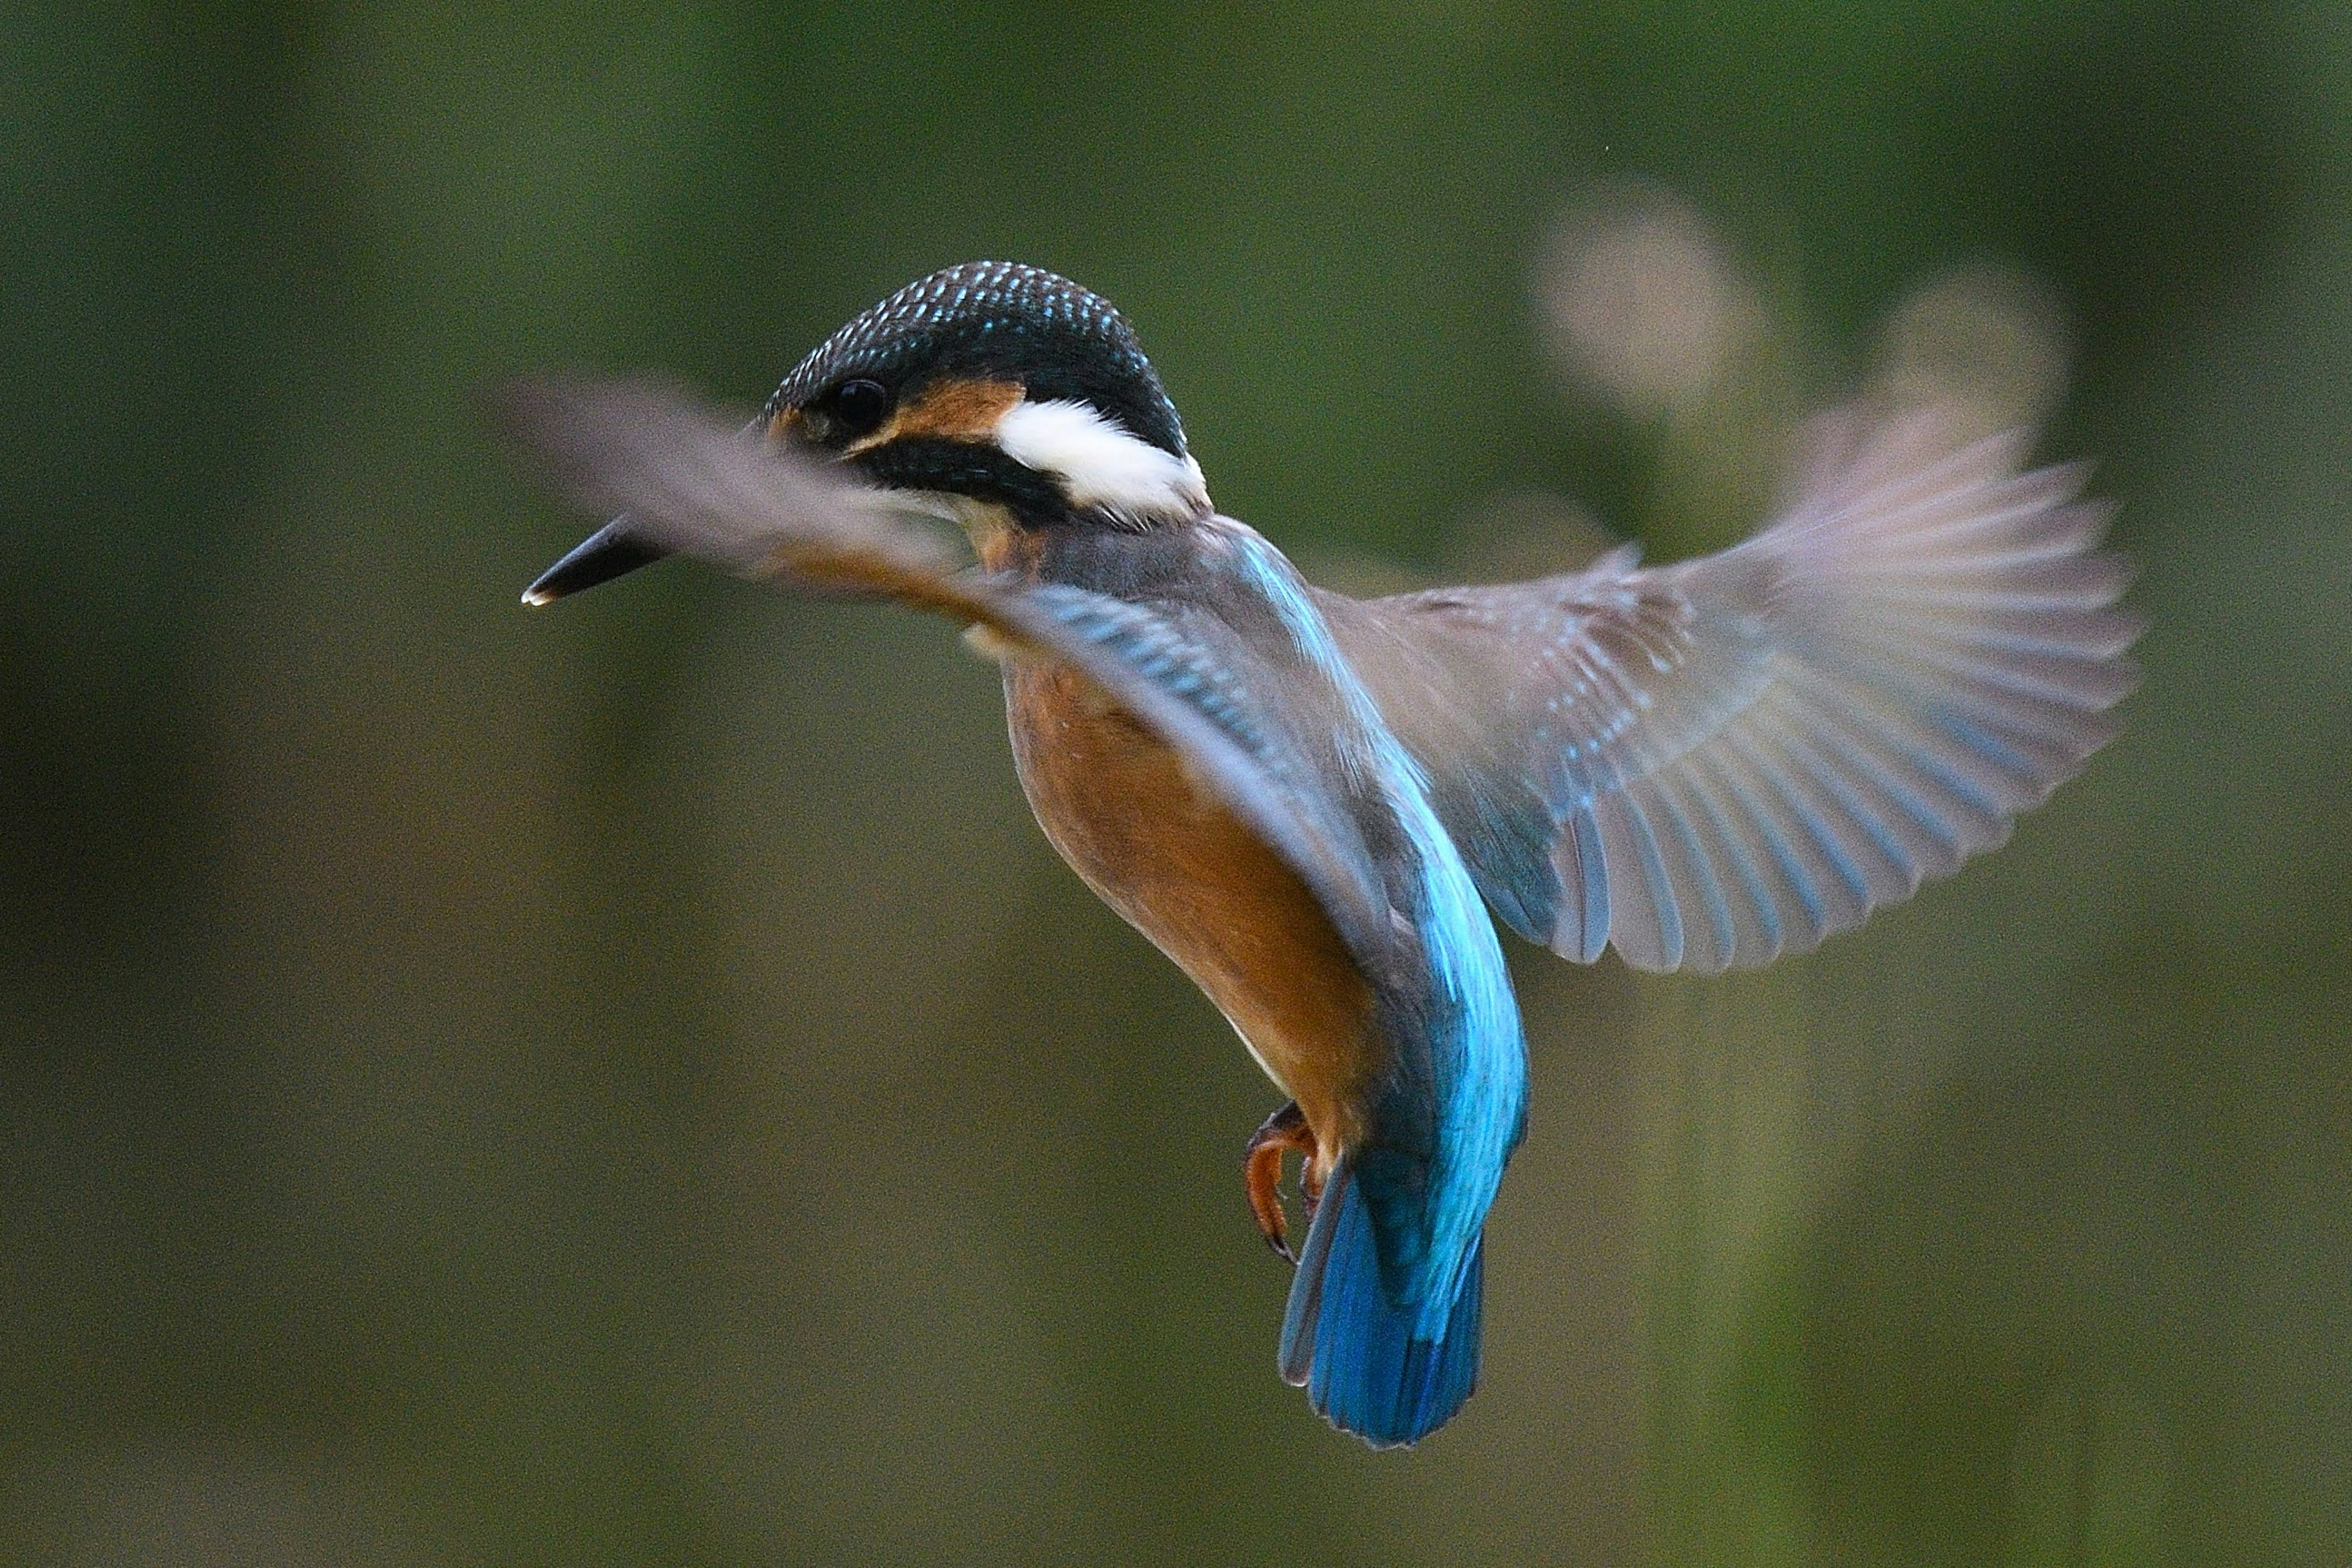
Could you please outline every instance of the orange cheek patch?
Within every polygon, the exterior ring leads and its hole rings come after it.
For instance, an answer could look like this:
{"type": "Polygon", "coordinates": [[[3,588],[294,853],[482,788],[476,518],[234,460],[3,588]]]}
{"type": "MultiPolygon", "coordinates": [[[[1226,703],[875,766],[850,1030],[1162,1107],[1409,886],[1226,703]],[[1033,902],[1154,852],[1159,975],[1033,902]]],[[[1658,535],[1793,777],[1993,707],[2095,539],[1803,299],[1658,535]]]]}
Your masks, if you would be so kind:
{"type": "Polygon", "coordinates": [[[934,384],[915,400],[899,408],[890,421],[870,439],[870,445],[907,437],[929,436],[961,440],[984,440],[992,436],[999,418],[1024,399],[1024,387],[1014,382],[950,380],[934,384]]]}

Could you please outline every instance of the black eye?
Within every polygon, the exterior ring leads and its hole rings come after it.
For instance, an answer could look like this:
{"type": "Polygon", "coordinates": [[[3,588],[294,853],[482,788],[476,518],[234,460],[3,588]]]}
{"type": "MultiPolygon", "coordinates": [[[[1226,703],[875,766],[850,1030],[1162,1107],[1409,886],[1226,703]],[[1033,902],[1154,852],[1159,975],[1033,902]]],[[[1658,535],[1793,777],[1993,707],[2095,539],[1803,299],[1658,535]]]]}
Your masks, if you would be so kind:
{"type": "Polygon", "coordinates": [[[843,382],[831,396],[832,413],[839,434],[853,440],[869,434],[881,426],[890,408],[890,394],[878,381],[860,378],[843,382]]]}

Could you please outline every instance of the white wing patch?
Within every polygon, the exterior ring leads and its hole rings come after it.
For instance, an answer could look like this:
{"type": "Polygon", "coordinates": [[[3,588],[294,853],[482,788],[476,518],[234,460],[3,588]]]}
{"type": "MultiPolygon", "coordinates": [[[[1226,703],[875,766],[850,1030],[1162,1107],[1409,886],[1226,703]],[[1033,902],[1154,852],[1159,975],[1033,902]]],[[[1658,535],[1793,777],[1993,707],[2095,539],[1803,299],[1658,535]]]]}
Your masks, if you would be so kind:
{"type": "Polygon", "coordinates": [[[1114,421],[1083,403],[1069,400],[1024,401],[1002,415],[995,430],[1000,448],[1025,466],[1061,479],[1074,504],[1093,507],[1130,521],[1202,517],[1210,509],[1202,474],[1192,458],[1174,456],[1131,435],[1114,421]]]}

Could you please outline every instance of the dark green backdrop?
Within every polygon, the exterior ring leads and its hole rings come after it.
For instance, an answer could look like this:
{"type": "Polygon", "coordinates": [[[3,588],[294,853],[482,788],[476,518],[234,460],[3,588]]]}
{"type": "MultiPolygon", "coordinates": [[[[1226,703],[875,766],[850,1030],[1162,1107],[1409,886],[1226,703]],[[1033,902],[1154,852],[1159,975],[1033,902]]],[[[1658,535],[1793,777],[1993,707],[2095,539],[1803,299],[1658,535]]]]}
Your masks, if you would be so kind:
{"type": "Polygon", "coordinates": [[[980,1562],[2073,1564],[2352,1563],[2352,29],[2341,6],[1979,3],[1187,7],[625,5],[126,6],[13,5],[0,36],[0,1552],[23,1562],[503,1563],[980,1562]],[[1053,860],[1011,781],[992,674],[930,624],[784,601],[678,567],[532,616],[515,592],[583,529],[515,479],[468,402],[485,381],[532,366],[657,369],[748,404],[840,318],[935,265],[1003,255],[1075,274],[1137,320],[1223,505],[1307,557],[1429,568],[1475,554],[1494,492],[1559,489],[1665,555],[1727,542],[1761,503],[1738,413],[1628,414],[1551,368],[1530,282],[1543,236],[1596,189],[1687,201],[1767,323],[1738,407],[1787,410],[1867,376],[1881,321],[1954,264],[2021,268],[2071,313],[2074,389],[2043,450],[2099,456],[2151,628],[2126,736],[1998,855],[1815,955],[1725,983],[1659,980],[1516,952],[1534,1038],[1535,1121],[1492,1222],[1486,1384],[1462,1419],[1413,1456],[1375,1456],[1328,1432],[1272,1372],[1284,1276],[1249,1230],[1235,1160],[1274,1096],[1207,1005],[1053,860]]]}

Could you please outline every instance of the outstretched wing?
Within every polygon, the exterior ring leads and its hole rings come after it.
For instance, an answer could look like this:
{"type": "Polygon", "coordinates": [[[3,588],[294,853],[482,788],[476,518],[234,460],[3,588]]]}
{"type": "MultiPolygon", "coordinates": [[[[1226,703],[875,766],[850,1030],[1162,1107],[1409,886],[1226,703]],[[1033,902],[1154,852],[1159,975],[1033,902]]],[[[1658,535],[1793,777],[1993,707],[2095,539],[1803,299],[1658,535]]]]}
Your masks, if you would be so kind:
{"type": "Polygon", "coordinates": [[[499,419],[572,500],[601,513],[627,512],[630,528],[668,551],[710,560],[747,576],[890,599],[989,628],[1000,639],[1073,667],[1184,756],[1198,775],[1299,877],[1358,962],[1372,971],[1391,947],[1387,901],[1345,826],[1318,807],[1320,794],[1277,787],[1298,762],[1215,661],[1150,609],[1068,586],[1030,584],[954,568],[945,544],[891,493],[859,484],[839,470],[751,440],[677,391],[635,383],[530,381],[510,385],[495,401],[499,419]]]}
{"type": "Polygon", "coordinates": [[[1928,409],[1867,425],[1850,415],[1823,423],[1792,503],[1765,530],[1727,552],[1664,568],[1642,569],[1622,551],[1586,573],[1517,584],[1432,591],[1365,603],[1328,598],[1325,610],[1393,728],[1432,777],[1433,800],[1491,903],[1521,933],[1587,963],[1611,942],[1637,969],[1714,972],[1808,948],[2006,837],[2015,815],[2039,803],[2116,731],[2107,710],[2137,683],[2126,652],[2139,624],[2116,605],[2128,575],[2119,557],[2093,552],[2111,509],[2078,499],[2085,471],[2075,466],[2021,472],[2023,433],[1960,445],[1928,409]]]}

